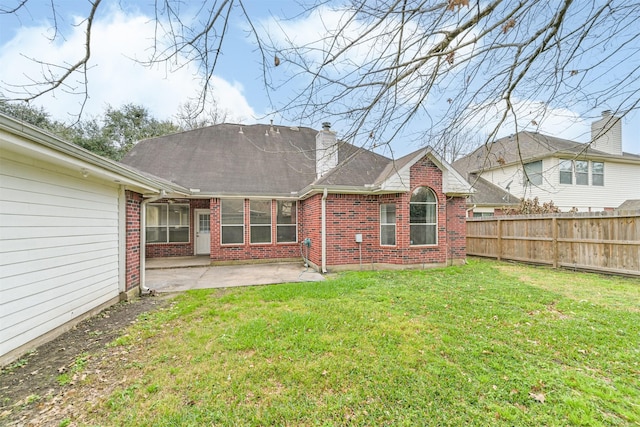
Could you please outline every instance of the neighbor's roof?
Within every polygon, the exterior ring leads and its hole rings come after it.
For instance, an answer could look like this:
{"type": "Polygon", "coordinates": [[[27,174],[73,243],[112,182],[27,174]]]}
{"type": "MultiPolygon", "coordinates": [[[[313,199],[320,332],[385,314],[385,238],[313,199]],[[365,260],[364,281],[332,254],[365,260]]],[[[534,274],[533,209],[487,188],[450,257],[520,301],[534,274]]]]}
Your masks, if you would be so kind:
{"type": "Polygon", "coordinates": [[[476,191],[477,192],[469,197],[467,204],[469,205],[498,207],[505,206],[516,205],[520,203],[520,199],[514,196],[508,192],[475,174],[469,174],[468,180],[476,191]]]}
{"type": "Polygon", "coordinates": [[[640,211],[640,199],[629,199],[622,203],[616,210],[621,211],[640,211]]]}
{"type": "Polygon", "coordinates": [[[525,131],[499,139],[492,143],[483,145],[468,155],[455,161],[452,165],[462,174],[480,172],[510,164],[528,162],[552,156],[560,157],[579,156],[636,161],[640,161],[640,156],[624,152],[621,156],[614,155],[593,149],[589,145],[538,133],[525,131]]]}

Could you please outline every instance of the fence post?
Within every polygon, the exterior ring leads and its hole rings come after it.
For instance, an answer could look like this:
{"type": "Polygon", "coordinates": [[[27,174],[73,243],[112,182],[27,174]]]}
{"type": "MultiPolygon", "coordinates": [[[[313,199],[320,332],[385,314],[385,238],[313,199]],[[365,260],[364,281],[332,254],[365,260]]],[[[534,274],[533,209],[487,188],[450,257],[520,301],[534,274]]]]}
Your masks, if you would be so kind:
{"type": "Polygon", "coordinates": [[[497,260],[501,260],[502,250],[502,221],[498,217],[497,222],[497,260]]]}
{"type": "Polygon", "coordinates": [[[554,216],[552,219],[552,244],[553,264],[553,268],[557,268],[558,266],[558,237],[557,218],[554,216]]]}

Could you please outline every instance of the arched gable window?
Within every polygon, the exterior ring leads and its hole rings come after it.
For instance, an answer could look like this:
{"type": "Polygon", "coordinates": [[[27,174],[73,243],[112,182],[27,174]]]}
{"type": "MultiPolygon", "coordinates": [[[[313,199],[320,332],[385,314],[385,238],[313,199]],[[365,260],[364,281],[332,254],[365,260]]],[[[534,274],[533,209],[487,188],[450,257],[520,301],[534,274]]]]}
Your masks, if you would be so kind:
{"type": "Polygon", "coordinates": [[[437,244],[437,199],[435,193],[429,187],[418,187],[413,192],[410,201],[410,245],[433,245],[437,244]]]}

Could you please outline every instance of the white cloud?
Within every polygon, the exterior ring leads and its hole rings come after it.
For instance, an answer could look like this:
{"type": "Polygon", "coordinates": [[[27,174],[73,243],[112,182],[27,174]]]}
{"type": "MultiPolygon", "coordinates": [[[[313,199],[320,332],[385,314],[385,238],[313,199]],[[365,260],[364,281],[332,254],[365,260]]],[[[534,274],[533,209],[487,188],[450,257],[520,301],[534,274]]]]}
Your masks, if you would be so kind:
{"type": "MultiPolygon", "coordinates": [[[[84,112],[90,116],[102,113],[107,105],[117,108],[126,103],[140,104],[148,108],[154,117],[161,119],[171,118],[178,110],[178,106],[197,96],[201,87],[197,68],[193,63],[172,69],[156,65],[150,68],[143,66],[134,60],[145,60],[153,41],[154,29],[151,18],[140,14],[127,14],[115,9],[106,9],[106,14],[94,22],[92,33],[92,52],[88,74],[90,98],[84,112]]],[[[22,27],[12,39],[0,48],[0,63],[11,65],[0,70],[0,79],[4,88],[7,84],[22,85],[41,78],[43,67],[24,57],[24,54],[48,63],[75,63],[83,56],[84,26],[80,25],[73,28],[64,40],[58,39],[52,43],[43,36],[49,32],[48,26],[22,27]]],[[[227,111],[230,118],[252,121],[256,115],[243,93],[243,86],[236,82],[229,82],[215,75],[211,81],[212,92],[216,98],[219,109],[227,111]]],[[[82,96],[69,94],[69,88],[55,90],[53,94],[38,98],[32,103],[42,106],[57,119],[66,120],[79,112],[82,96]]],[[[81,74],[76,74],[68,83],[77,90],[82,90],[81,74]]]]}
{"type": "MultiPolygon", "coordinates": [[[[553,108],[540,101],[521,99],[512,99],[512,103],[515,114],[508,113],[495,138],[507,136],[516,132],[525,131],[537,132],[565,139],[581,142],[588,142],[590,137],[590,121],[583,119],[578,113],[562,108],[553,108]]],[[[470,122],[471,126],[482,134],[490,135],[501,120],[505,110],[504,103],[494,105],[473,106],[472,109],[477,113],[473,115],[470,122]]]]}

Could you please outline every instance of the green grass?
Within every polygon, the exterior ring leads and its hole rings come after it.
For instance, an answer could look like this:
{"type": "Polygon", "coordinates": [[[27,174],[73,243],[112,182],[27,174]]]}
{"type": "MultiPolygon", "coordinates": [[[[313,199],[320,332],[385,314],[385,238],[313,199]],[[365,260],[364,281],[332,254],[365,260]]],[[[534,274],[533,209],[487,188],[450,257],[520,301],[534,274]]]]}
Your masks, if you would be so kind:
{"type": "Polygon", "coordinates": [[[165,426],[188,425],[286,425],[295,426],[382,425],[396,426],[441,425],[555,426],[640,425],[640,281],[484,261],[472,261],[466,266],[426,271],[345,273],[323,282],[218,290],[197,290],[178,296],[171,308],[148,315],[113,344],[112,350],[125,349],[129,360],[115,380],[124,383],[97,408],[92,408],[85,421],[100,425],[144,425],[165,426]]]}

